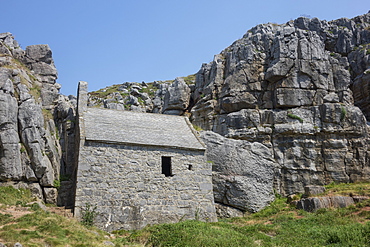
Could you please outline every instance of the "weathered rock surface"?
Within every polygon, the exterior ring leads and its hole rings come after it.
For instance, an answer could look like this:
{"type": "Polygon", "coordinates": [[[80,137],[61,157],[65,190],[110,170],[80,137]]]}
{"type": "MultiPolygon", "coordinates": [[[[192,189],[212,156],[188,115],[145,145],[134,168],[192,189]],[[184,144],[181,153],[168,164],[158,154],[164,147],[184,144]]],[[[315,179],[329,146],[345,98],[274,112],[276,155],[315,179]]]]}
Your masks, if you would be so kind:
{"type": "Polygon", "coordinates": [[[325,187],[321,186],[309,185],[304,187],[304,196],[309,197],[315,195],[321,194],[325,192],[326,191],[325,187]]]}
{"type": "Polygon", "coordinates": [[[53,114],[58,102],[60,85],[56,83],[57,73],[53,61],[49,45],[36,45],[27,47],[25,51],[21,49],[10,33],[2,33],[0,37],[0,184],[5,185],[12,185],[16,187],[29,188],[38,197],[50,203],[56,203],[56,194],[55,181],[59,180],[62,158],[62,149],[59,143],[58,133],[54,120],[63,121],[63,116],[55,119],[53,114]]]}
{"type": "MultiPolygon", "coordinates": [[[[203,64],[196,76],[195,88],[191,97],[194,101],[191,120],[196,125],[205,130],[211,130],[228,138],[260,143],[270,150],[277,168],[274,177],[274,187],[277,192],[286,195],[304,192],[305,185],[323,185],[332,182],[350,182],[370,180],[368,125],[364,116],[368,116],[369,98],[367,90],[369,81],[369,55],[367,50],[370,39],[370,13],[351,19],[344,19],[329,22],[316,19],[300,18],[282,25],[270,24],[258,25],[247,32],[242,39],[238,40],[215,57],[211,63],[203,64]]],[[[228,167],[238,167],[238,155],[234,154],[228,167]]]]}
{"type": "Polygon", "coordinates": [[[189,105],[190,95],[191,90],[182,78],[176,78],[173,84],[172,84],[168,87],[164,100],[163,114],[178,115],[182,115],[189,105]]]}
{"type": "Polygon", "coordinates": [[[297,204],[297,209],[302,209],[309,212],[313,212],[319,210],[317,209],[326,208],[339,208],[346,207],[355,203],[352,197],[342,196],[333,196],[331,197],[312,197],[303,199],[298,201],[297,204]]]}
{"type": "Polygon", "coordinates": [[[215,205],[217,217],[222,218],[228,218],[239,217],[243,217],[244,213],[243,211],[230,206],[227,206],[223,204],[217,203],[215,203],[215,205]]]}
{"type": "Polygon", "coordinates": [[[208,160],[212,161],[213,165],[213,188],[215,201],[245,211],[255,212],[261,209],[274,199],[273,188],[273,179],[276,166],[271,149],[258,142],[250,142],[242,140],[235,140],[229,139],[210,131],[202,132],[201,138],[206,145],[207,149],[206,155],[208,160]]]}

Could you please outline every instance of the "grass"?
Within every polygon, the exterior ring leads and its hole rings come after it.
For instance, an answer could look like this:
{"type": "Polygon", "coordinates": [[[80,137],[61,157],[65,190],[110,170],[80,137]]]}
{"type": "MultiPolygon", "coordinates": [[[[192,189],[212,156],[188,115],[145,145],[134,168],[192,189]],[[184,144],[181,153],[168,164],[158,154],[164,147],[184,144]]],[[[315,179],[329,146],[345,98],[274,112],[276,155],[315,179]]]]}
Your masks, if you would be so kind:
{"type": "Polygon", "coordinates": [[[370,183],[337,183],[333,182],[325,186],[326,188],[326,192],[322,195],[331,195],[336,194],[334,195],[351,196],[355,195],[364,196],[369,196],[370,198],[370,183]]]}
{"type": "MultiPolygon", "coordinates": [[[[41,210],[38,204],[31,204],[29,210],[28,214],[18,218],[13,217],[13,215],[6,213],[0,213],[0,238],[3,244],[9,246],[13,246],[16,242],[20,242],[24,246],[34,247],[43,246],[77,246],[81,247],[88,246],[106,246],[102,243],[107,240],[106,233],[93,227],[85,227],[75,219],[70,219],[48,212],[41,210]]],[[[24,206],[28,203],[34,201],[29,190],[19,189],[15,189],[11,187],[0,187],[0,202],[3,208],[7,205],[16,206],[14,205],[24,206]]]]}
{"type": "Polygon", "coordinates": [[[80,223],[73,219],[67,219],[59,215],[39,210],[37,212],[28,214],[13,221],[12,224],[6,225],[0,229],[0,238],[5,239],[7,246],[12,246],[14,243],[19,242],[26,246],[99,246],[103,246],[104,237],[105,233],[95,229],[89,229],[81,225],[80,223]]]}
{"type": "MultiPolygon", "coordinates": [[[[298,210],[287,204],[285,198],[277,198],[271,205],[257,213],[245,215],[245,217],[221,220],[220,222],[208,223],[197,221],[186,221],[173,224],[165,224],[150,226],[138,231],[129,232],[127,231],[117,231],[116,234],[119,237],[115,240],[116,246],[124,246],[130,243],[140,243],[149,246],[225,246],[226,242],[228,246],[370,246],[370,222],[365,218],[370,216],[367,210],[361,211],[360,207],[352,206],[340,209],[321,209],[314,213],[310,213],[300,210],[298,210]]],[[[347,191],[343,189],[347,185],[335,185],[335,188],[342,192],[347,191]]],[[[355,185],[353,191],[358,191],[360,185],[355,185]]],[[[366,205],[370,205],[370,201],[367,201],[366,205]]]]}
{"type": "Polygon", "coordinates": [[[42,109],[42,114],[44,118],[45,122],[45,126],[47,124],[48,120],[53,119],[54,119],[53,115],[51,111],[52,110],[50,110],[43,108],[42,109]]]}
{"type": "Polygon", "coordinates": [[[29,94],[33,96],[36,101],[39,102],[41,98],[41,87],[35,83],[34,83],[32,87],[30,88],[29,89],[29,94]]]}
{"type": "Polygon", "coordinates": [[[197,131],[203,131],[203,130],[200,126],[196,125],[193,124],[193,128],[197,131]]]}
{"type": "Polygon", "coordinates": [[[183,77],[184,80],[187,85],[190,85],[195,83],[196,75],[197,74],[191,74],[193,75],[189,75],[185,77],[183,77]]]}
{"type": "Polygon", "coordinates": [[[100,98],[105,98],[109,95],[114,92],[118,92],[118,89],[121,84],[116,84],[109,87],[95,91],[88,93],[92,96],[100,98]]]}
{"type": "MultiPolygon", "coordinates": [[[[277,195],[277,199],[264,209],[254,214],[247,214],[243,217],[227,219],[222,219],[218,222],[203,222],[194,220],[184,221],[173,224],[163,224],[148,226],[141,230],[130,231],[120,230],[113,232],[115,239],[108,238],[106,233],[91,227],[87,227],[73,219],[68,219],[36,208],[37,212],[15,219],[10,215],[0,213],[0,239],[4,239],[7,246],[11,246],[16,242],[20,242],[24,246],[103,246],[103,242],[107,240],[112,242],[117,246],[232,246],[356,246],[370,246],[370,211],[366,210],[370,207],[370,200],[363,201],[359,204],[339,209],[319,209],[314,214],[299,210],[286,203],[286,199],[277,195]]],[[[370,183],[340,184],[332,183],[327,185],[325,195],[370,195],[370,183]]],[[[0,187],[0,203],[14,205],[32,200],[28,191],[5,187],[0,187]]]]}
{"type": "Polygon", "coordinates": [[[347,112],[346,108],[343,106],[341,106],[341,113],[340,120],[343,121],[345,119],[347,112]]]}
{"type": "Polygon", "coordinates": [[[296,115],[291,113],[287,113],[287,116],[290,118],[298,120],[300,123],[303,123],[303,119],[300,117],[296,115]]]}
{"type": "Polygon", "coordinates": [[[6,205],[13,206],[20,204],[21,201],[23,205],[24,204],[34,201],[34,198],[31,197],[31,193],[29,190],[21,189],[14,189],[13,187],[7,186],[9,187],[0,187],[0,202],[2,205],[6,205]]]}
{"type": "MultiPolygon", "coordinates": [[[[173,224],[164,224],[147,227],[142,230],[129,233],[116,233],[118,236],[126,234],[126,236],[117,238],[115,242],[117,246],[123,246],[129,243],[140,243],[149,246],[225,246],[226,242],[228,246],[329,246],[369,246],[370,242],[370,222],[362,223],[357,222],[355,217],[350,214],[346,214],[338,210],[331,209],[323,210],[313,214],[299,211],[294,209],[287,209],[286,204],[283,208],[279,206],[273,210],[262,210],[258,217],[251,215],[241,218],[230,219],[223,222],[209,223],[197,221],[186,221],[173,224]]],[[[278,204],[283,205],[282,199],[277,199],[278,204]]]]}

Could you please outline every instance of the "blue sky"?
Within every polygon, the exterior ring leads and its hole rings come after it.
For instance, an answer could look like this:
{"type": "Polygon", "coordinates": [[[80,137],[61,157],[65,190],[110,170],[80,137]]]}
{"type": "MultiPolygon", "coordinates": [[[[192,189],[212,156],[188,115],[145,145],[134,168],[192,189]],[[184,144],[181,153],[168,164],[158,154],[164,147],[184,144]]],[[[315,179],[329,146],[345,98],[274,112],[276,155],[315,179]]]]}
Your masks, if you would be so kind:
{"type": "Polygon", "coordinates": [[[103,87],[128,81],[143,81],[166,80],[195,73],[199,70],[202,63],[210,62],[216,54],[228,46],[257,24],[271,22],[282,24],[303,15],[329,20],[345,17],[349,18],[366,13],[370,10],[370,0],[286,0],[280,1],[266,0],[262,1],[232,0],[158,0],[154,1],[144,0],[69,0],[1,0],[1,19],[0,32],[11,32],[23,49],[32,44],[49,44],[53,52],[54,59],[59,75],[58,81],[62,86],[61,93],[67,95],[72,94],[76,95],[77,83],[81,80],[89,82],[89,91],[97,90],[103,87]]]}

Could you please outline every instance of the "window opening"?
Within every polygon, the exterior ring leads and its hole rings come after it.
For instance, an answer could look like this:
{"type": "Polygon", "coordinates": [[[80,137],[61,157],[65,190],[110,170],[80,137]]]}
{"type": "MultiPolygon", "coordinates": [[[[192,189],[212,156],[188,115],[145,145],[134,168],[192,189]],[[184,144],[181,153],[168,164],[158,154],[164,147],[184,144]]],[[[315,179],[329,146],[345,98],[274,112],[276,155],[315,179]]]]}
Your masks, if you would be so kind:
{"type": "Polygon", "coordinates": [[[172,175],[171,158],[172,157],[166,157],[162,156],[162,174],[163,174],[167,177],[173,176],[172,175]]]}
{"type": "Polygon", "coordinates": [[[188,170],[193,170],[193,165],[191,164],[188,165],[188,170]]]}

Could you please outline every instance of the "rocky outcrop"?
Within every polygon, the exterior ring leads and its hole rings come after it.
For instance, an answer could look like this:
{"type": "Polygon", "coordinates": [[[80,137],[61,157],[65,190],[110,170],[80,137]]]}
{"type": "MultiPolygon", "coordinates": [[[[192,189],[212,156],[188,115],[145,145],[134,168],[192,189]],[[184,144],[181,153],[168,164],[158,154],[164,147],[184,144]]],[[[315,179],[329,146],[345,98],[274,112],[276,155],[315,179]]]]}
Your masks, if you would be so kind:
{"type": "Polygon", "coordinates": [[[89,93],[89,100],[88,105],[91,107],[99,107],[120,110],[128,110],[141,112],[160,113],[172,115],[183,115],[192,104],[192,99],[190,98],[193,87],[188,84],[195,82],[191,79],[193,75],[186,77],[179,77],[174,80],[164,81],[156,81],[149,83],[141,82],[143,83],[128,82],[122,83],[124,84],[115,85],[89,93]]]}
{"type": "Polygon", "coordinates": [[[174,82],[167,88],[166,94],[164,98],[164,103],[163,110],[162,110],[164,114],[177,115],[182,115],[187,108],[189,104],[190,97],[190,93],[191,91],[189,87],[182,78],[176,78],[174,82]]]}
{"type": "MultiPolygon", "coordinates": [[[[282,25],[272,24],[258,25],[247,32],[242,39],[235,42],[215,57],[210,64],[203,64],[196,76],[196,82],[192,97],[195,104],[191,111],[192,115],[191,119],[194,124],[205,130],[211,130],[228,138],[263,144],[269,151],[276,165],[274,187],[277,192],[286,195],[304,191],[304,185],[321,185],[333,182],[352,182],[370,179],[368,126],[364,115],[368,116],[369,97],[366,90],[368,82],[369,56],[367,49],[370,38],[370,13],[350,20],[345,18],[330,22],[302,17],[282,25]]],[[[228,163],[228,167],[238,167],[239,161],[228,163]]],[[[210,157],[211,162],[215,157],[210,157]]]]}
{"type": "Polygon", "coordinates": [[[18,187],[31,189],[37,197],[42,198],[49,203],[55,203],[57,199],[57,187],[59,187],[60,171],[62,157],[62,148],[59,143],[59,132],[55,124],[54,111],[57,105],[56,100],[60,97],[59,92],[60,85],[56,83],[57,73],[54,65],[49,46],[45,45],[28,46],[25,51],[21,49],[10,33],[0,34],[0,163],[0,181],[2,185],[11,185],[18,187]]]}

